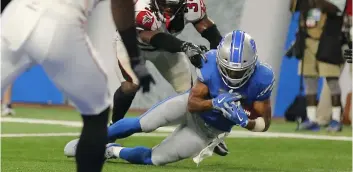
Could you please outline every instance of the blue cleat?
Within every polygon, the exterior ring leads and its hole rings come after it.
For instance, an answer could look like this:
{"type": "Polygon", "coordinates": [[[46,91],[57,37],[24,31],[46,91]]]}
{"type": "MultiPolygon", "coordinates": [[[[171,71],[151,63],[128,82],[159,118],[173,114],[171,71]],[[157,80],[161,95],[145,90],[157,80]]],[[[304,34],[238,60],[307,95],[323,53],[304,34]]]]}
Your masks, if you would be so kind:
{"type": "Polygon", "coordinates": [[[342,124],[339,122],[335,120],[331,120],[327,129],[328,132],[338,132],[342,131],[342,124]]]}
{"type": "Polygon", "coordinates": [[[307,120],[303,122],[298,124],[297,130],[304,130],[319,131],[320,129],[320,125],[319,127],[318,123],[307,120]]]}

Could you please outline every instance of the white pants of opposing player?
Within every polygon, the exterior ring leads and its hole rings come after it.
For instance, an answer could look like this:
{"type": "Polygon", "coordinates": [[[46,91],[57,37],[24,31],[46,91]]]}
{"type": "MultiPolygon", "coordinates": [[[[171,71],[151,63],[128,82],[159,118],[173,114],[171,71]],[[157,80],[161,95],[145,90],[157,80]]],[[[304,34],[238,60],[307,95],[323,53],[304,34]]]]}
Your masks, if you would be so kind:
{"type": "MultiPolygon", "coordinates": [[[[181,93],[187,91],[191,86],[192,79],[190,67],[188,58],[185,54],[181,52],[177,53],[171,53],[164,51],[141,51],[141,54],[144,59],[151,61],[160,73],[172,86],[177,93],[181,93]]],[[[118,78],[121,82],[125,81],[132,82],[137,85],[140,83],[130,67],[128,60],[129,59],[124,46],[119,37],[115,42],[116,54],[119,64],[116,71],[117,71],[118,78]]]]}
{"type": "Polygon", "coordinates": [[[110,106],[110,96],[108,90],[107,76],[86,34],[84,27],[83,15],[81,11],[66,4],[60,4],[55,0],[45,0],[41,1],[25,0],[13,0],[4,11],[2,15],[1,58],[1,93],[22,73],[35,64],[40,64],[50,78],[60,90],[64,92],[75,105],[81,113],[86,115],[93,114],[98,114],[110,106]]]}

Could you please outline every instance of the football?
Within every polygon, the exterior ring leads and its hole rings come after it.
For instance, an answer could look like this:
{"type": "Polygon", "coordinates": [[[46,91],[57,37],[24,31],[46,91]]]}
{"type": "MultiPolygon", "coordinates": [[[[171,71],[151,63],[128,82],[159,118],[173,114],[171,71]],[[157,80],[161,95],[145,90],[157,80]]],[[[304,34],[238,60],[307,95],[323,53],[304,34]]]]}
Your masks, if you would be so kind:
{"type": "Polygon", "coordinates": [[[249,119],[255,119],[261,116],[259,113],[257,113],[253,107],[253,104],[247,105],[249,104],[245,104],[242,100],[241,103],[241,104],[243,108],[247,114],[249,119]]]}

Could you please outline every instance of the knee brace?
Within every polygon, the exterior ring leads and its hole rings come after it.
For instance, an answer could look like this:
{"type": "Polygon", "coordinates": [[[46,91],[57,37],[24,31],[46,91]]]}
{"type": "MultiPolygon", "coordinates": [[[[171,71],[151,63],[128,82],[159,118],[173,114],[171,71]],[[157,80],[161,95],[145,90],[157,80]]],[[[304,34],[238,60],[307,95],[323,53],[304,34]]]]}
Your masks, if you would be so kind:
{"type": "Polygon", "coordinates": [[[316,95],[318,91],[318,78],[314,77],[304,77],[306,89],[306,95],[316,95]]]}
{"type": "Polygon", "coordinates": [[[340,95],[341,94],[341,90],[339,84],[339,78],[337,77],[327,77],[326,80],[332,96],[336,95],[340,95]]]}

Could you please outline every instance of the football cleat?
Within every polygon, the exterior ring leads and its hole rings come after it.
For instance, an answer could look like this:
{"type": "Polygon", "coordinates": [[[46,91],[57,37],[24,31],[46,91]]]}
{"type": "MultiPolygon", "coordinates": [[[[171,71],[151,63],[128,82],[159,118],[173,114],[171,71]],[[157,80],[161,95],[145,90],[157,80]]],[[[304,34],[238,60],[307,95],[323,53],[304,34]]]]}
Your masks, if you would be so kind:
{"type": "Polygon", "coordinates": [[[121,147],[121,145],[114,143],[110,143],[106,145],[105,158],[108,159],[116,159],[119,157],[115,156],[114,152],[114,148],[117,147],[121,147]]]}
{"type": "Polygon", "coordinates": [[[331,120],[327,129],[328,132],[338,132],[342,131],[342,124],[340,122],[333,120],[331,120]]]}
{"type": "Polygon", "coordinates": [[[15,115],[15,111],[8,105],[2,105],[1,114],[3,116],[14,116],[15,115]]]}
{"type": "Polygon", "coordinates": [[[78,143],[79,139],[75,139],[66,144],[65,148],[64,149],[64,155],[68,157],[75,157],[76,151],[76,150],[78,143]]]}
{"type": "Polygon", "coordinates": [[[229,152],[227,147],[224,141],[220,142],[214,149],[214,153],[215,153],[220,156],[224,156],[228,155],[229,152]]]}
{"type": "Polygon", "coordinates": [[[297,130],[305,130],[318,131],[320,130],[320,126],[315,122],[314,122],[307,120],[301,123],[298,123],[297,130]]]}

